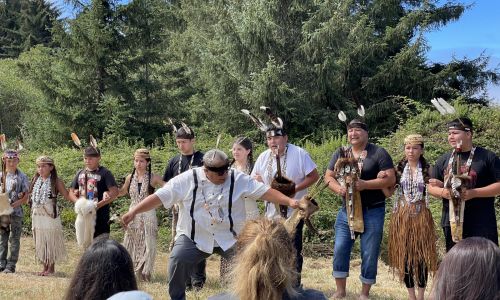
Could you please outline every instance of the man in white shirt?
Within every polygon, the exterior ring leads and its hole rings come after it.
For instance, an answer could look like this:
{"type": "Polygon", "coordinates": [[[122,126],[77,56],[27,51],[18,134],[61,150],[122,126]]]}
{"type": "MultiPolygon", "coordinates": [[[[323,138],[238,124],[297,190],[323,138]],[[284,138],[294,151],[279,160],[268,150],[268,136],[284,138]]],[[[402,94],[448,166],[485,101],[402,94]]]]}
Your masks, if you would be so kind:
{"type": "Polygon", "coordinates": [[[203,158],[203,167],[198,167],[174,177],[163,187],[137,205],[122,218],[122,222],[126,225],[132,221],[136,214],[150,210],[163,204],[166,209],[175,204],[179,204],[179,218],[175,243],[169,258],[168,271],[169,294],[172,300],[185,299],[186,280],[195,265],[215,252],[228,259],[234,254],[233,246],[235,245],[237,236],[244,224],[246,217],[244,201],[247,199],[254,200],[261,198],[272,202],[298,209],[299,201],[288,197],[241,172],[229,168],[229,159],[224,152],[215,149],[207,152],[203,158]]]}
{"type": "MultiPolygon", "coordinates": [[[[283,128],[269,126],[266,132],[267,145],[270,148],[260,154],[255,164],[251,175],[257,180],[269,186],[270,186],[277,172],[277,159],[275,153],[278,152],[282,174],[295,183],[294,189],[295,193],[293,197],[296,199],[300,199],[307,194],[307,188],[316,182],[320,178],[315,165],[309,154],[303,149],[288,142],[288,137],[283,128]]],[[[304,223],[302,219],[297,227],[294,238],[294,246],[296,250],[297,256],[296,266],[298,275],[296,286],[300,286],[303,260],[302,251],[302,231],[304,223]]],[[[275,205],[266,202],[265,209],[265,215],[269,218],[279,218],[281,211],[277,211],[275,205]]],[[[287,219],[292,213],[292,209],[289,208],[281,215],[287,219]]]]}

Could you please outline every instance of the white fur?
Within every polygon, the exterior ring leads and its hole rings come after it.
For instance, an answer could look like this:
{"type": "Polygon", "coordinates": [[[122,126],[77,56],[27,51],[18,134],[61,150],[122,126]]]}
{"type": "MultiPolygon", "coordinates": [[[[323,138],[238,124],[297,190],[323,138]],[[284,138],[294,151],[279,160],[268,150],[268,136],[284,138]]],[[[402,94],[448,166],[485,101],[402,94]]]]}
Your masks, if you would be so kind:
{"type": "Polygon", "coordinates": [[[82,197],[77,200],[74,207],[77,217],[75,223],[76,234],[77,240],[78,245],[84,249],[88,248],[92,242],[95,229],[96,215],[96,207],[94,201],[90,201],[82,197]]]}

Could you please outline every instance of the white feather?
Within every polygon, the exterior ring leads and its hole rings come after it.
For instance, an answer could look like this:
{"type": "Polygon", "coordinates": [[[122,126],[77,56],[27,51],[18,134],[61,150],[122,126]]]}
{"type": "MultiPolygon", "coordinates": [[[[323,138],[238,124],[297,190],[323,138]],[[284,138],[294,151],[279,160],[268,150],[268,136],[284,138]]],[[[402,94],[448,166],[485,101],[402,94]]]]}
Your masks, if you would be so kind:
{"type": "Polygon", "coordinates": [[[216,141],[216,145],[215,148],[218,149],[219,148],[220,140],[221,140],[222,134],[219,134],[216,141]]]}
{"type": "Polygon", "coordinates": [[[340,119],[342,122],[346,122],[347,118],[344,112],[342,111],[341,110],[338,114],[339,121],[340,119]]]}
{"type": "Polygon", "coordinates": [[[437,100],[438,99],[435,98],[431,99],[431,102],[440,113],[442,115],[446,115],[447,113],[446,111],[437,100]]]}
{"type": "Polygon", "coordinates": [[[453,106],[452,106],[448,103],[442,98],[438,98],[437,100],[445,110],[448,114],[455,114],[456,112],[453,106]]]}
{"type": "Polygon", "coordinates": [[[357,110],[358,115],[362,117],[364,117],[365,113],[365,110],[363,105],[360,105],[360,106],[357,110]]]}
{"type": "Polygon", "coordinates": [[[191,133],[191,131],[189,127],[183,122],[181,122],[181,124],[187,134],[190,135],[191,133]]]}

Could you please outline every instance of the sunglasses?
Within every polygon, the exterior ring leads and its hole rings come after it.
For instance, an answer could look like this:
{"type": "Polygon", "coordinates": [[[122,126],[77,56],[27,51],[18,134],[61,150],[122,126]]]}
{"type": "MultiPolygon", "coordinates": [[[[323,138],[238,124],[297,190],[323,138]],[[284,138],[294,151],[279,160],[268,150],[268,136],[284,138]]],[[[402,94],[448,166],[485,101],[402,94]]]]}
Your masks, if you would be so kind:
{"type": "Polygon", "coordinates": [[[225,165],[221,167],[211,167],[205,166],[206,169],[217,174],[218,176],[222,176],[227,173],[229,169],[229,165],[225,165]]]}

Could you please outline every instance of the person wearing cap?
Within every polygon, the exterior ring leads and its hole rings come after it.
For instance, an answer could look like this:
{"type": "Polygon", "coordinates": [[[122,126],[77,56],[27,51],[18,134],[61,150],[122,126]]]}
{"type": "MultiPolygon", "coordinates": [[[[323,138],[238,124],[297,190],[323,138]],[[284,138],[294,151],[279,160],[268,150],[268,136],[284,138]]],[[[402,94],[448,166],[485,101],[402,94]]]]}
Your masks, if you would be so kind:
{"type": "Polygon", "coordinates": [[[11,149],[4,152],[2,158],[2,162],[5,167],[5,172],[0,172],[1,184],[5,183],[5,187],[1,187],[6,193],[13,210],[10,216],[10,225],[6,228],[0,228],[0,272],[9,273],[14,273],[16,269],[16,265],[19,257],[20,243],[20,239],[22,231],[23,213],[22,204],[26,204],[28,197],[29,181],[27,176],[18,168],[19,160],[19,152],[11,149]],[[6,257],[10,249],[10,255],[6,257]]]}
{"type": "Polygon", "coordinates": [[[30,197],[33,236],[35,243],[35,257],[43,264],[44,268],[38,275],[41,276],[52,276],[55,272],[55,263],[61,261],[66,258],[66,252],[63,229],[59,214],[59,210],[57,204],[57,198],[58,194],[71,201],[68,193],[63,182],[57,175],[56,167],[53,159],[48,156],[41,156],[36,159],[37,170],[30,185],[30,197]]]}
{"type": "MultiPolygon", "coordinates": [[[[422,136],[418,134],[410,134],[404,138],[404,158],[396,165],[396,185],[383,190],[388,198],[396,190],[396,196],[390,220],[388,249],[389,255],[389,265],[392,270],[407,287],[409,299],[424,299],[425,289],[429,273],[437,271],[436,235],[433,218],[428,206],[429,194],[426,187],[430,177],[430,167],[423,155],[424,149],[424,141],[422,136]],[[417,294],[414,285],[418,285],[417,294]]],[[[382,178],[386,176],[386,171],[381,171],[377,177],[382,178]]]]}
{"type": "MultiPolygon", "coordinates": [[[[157,223],[156,210],[154,209],[147,212],[143,213],[137,215],[134,220],[126,230],[123,244],[131,256],[134,263],[134,271],[143,281],[150,281],[156,255],[156,246],[158,226],[157,223]]],[[[154,192],[155,188],[164,184],[160,176],[156,175],[151,172],[151,158],[149,149],[137,149],[134,154],[134,167],[131,174],[127,175],[124,184],[120,190],[118,197],[129,195],[131,199],[130,210],[139,203],[146,197],[154,192]]]]}
{"type": "MultiPolygon", "coordinates": [[[[386,150],[368,142],[368,127],[363,121],[355,119],[347,125],[347,136],[350,146],[346,151],[358,161],[358,165],[361,172],[360,178],[356,182],[355,189],[360,192],[362,206],[364,233],[356,233],[356,237],[359,236],[361,241],[361,256],[362,262],[360,279],[362,283],[362,290],[359,299],[368,299],[370,288],[376,281],[378,259],[380,252],[380,244],[382,239],[385,211],[385,196],[382,189],[395,184],[395,173],[392,159],[386,150]],[[379,171],[386,171],[386,176],[382,178],[377,178],[379,171]]],[[[333,264],[333,275],[337,288],[334,298],[342,298],[346,296],[346,284],[349,273],[349,263],[351,251],[355,240],[351,238],[351,233],[347,218],[345,198],[347,189],[337,181],[334,171],[335,165],[343,151],[339,148],[334,152],[325,175],[325,180],[332,191],[343,198],[343,204],[338,213],[334,227],[335,233],[333,264]]]]}
{"type": "Polygon", "coordinates": [[[153,194],[147,197],[121,218],[123,223],[126,227],[137,214],[150,210],[161,205],[168,209],[175,204],[179,204],[179,219],[174,247],[170,254],[168,266],[168,291],[172,300],[185,299],[186,281],[190,275],[192,268],[202,260],[207,258],[215,252],[228,259],[232,257],[237,237],[246,220],[246,213],[244,201],[262,198],[266,200],[295,208],[299,208],[299,201],[286,196],[245,174],[237,170],[230,168],[230,161],[225,153],[216,149],[207,152],[203,158],[203,166],[194,168],[175,177],[153,194]]]}
{"type": "Polygon", "coordinates": [[[96,224],[95,225],[94,238],[102,234],[109,235],[110,229],[109,221],[110,217],[110,204],[117,196],[119,191],[113,174],[106,168],[100,165],[101,155],[100,151],[97,147],[89,146],[84,149],[84,156],[83,156],[85,167],[77,172],[70,186],[70,197],[72,202],[76,203],[80,197],[84,197],[89,200],[97,202],[96,224]]]}
{"type": "Polygon", "coordinates": [[[473,144],[473,124],[469,118],[462,117],[455,119],[448,124],[448,142],[453,150],[442,155],[436,162],[430,183],[429,190],[430,194],[443,200],[442,216],[441,221],[446,242],[446,251],[450,250],[455,244],[453,240],[450,223],[449,201],[451,197],[449,189],[444,187],[445,176],[452,173],[450,166],[456,163],[454,157],[459,157],[461,164],[461,173],[467,173],[471,180],[467,181],[467,188],[461,195],[461,200],[465,202],[463,221],[463,238],[478,236],[489,239],[498,245],[498,234],[494,204],[495,196],[500,195],[500,161],[498,156],[491,151],[473,144]]]}
{"type": "MultiPolygon", "coordinates": [[[[182,122],[182,126],[178,129],[174,127],[176,144],[180,153],[169,160],[163,178],[163,182],[169,182],[171,179],[180,174],[195,167],[199,167],[203,165],[203,152],[194,149],[196,140],[194,131],[188,126],[182,122]]],[[[193,269],[192,274],[187,283],[189,289],[194,288],[198,290],[203,288],[203,286],[206,280],[206,262],[204,259],[193,269]]],[[[172,249],[175,241],[178,218],[178,205],[173,205],[171,210],[172,212],[172,220],[171,229],[172,233],[171,238],[170,249],[172,249]]]]}
{"type": "MultiPolygon", "coordinates": [[[[300,199],[307,194],[307,188],[316,182],[319,178],[317,167],[307,151],[302,148],[288,142],[288,135],[283,127],[279,128],[274,126],[269,126],[266,132],[266,140],[268,149],[258,156],[251,174],[255,179],[269,186],[271,186],[277,172],[277,165],[276,152],[278,153],[282,175],[286,177],[294,183],[294,193],[290,196],[296,199],[300,199]]],[[[296,264],[297,278],[294,286],[297,287],[301,285],[301,274],[303,262],[302,248],[303,244],[302,240],[304,220],[301,220],[298,224],[294,235],[293,242],[296,252],[296,264]]],[[[276,206],[266,201],[265,206],[265,216],[270,219],[282,217],[287,218],[291,216],[293,209],[289,208],[285,208],[284,212],[277,211],[276,206]]]]}

